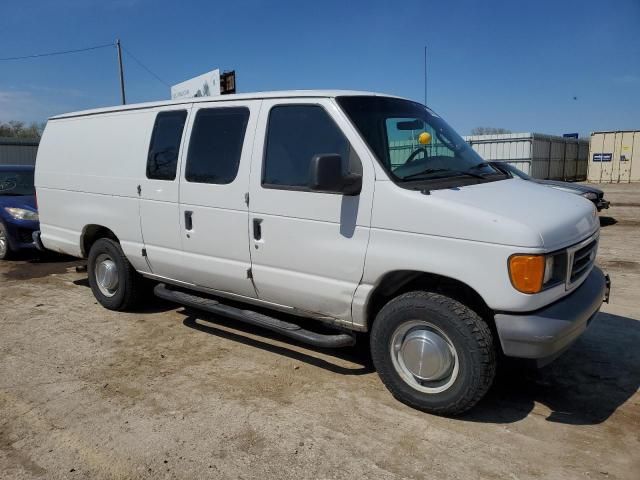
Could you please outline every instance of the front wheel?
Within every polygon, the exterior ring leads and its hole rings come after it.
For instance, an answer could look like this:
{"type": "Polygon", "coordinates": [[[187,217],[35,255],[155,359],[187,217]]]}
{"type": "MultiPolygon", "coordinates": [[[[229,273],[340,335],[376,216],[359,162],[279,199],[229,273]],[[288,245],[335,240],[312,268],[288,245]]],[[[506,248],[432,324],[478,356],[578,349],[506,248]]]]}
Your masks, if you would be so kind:
{"type": "Polygon", "coordinates": [[[375,319],[370,338],[372,358],[377,371],[384,384],[397,399],[408,405],[430,413],[445,415],[454,415],[462,413],[472,407],[486,394],[494,379],[496,367],[496,359],[492,333],[484,320],[468,307],[453,299],[437,293],[417,291],[406,293],[392,300],[384,306],[375,319]]]}
{"type": "Polygon", "coordinates": [[[9,259],[12,253],[9,243],[8,234],[6,228],[2,222],[0,222],[0,260],[9,259]]]}
{"type": "Polygon", "coordinates": [[[121,311],[131,309],[138,302],[142,279],[126,258],[120,246],[116,241],[102,237],[92,245],[89,253],[87,270],[90,286],[95,297],[106,309],[121,311]]]}

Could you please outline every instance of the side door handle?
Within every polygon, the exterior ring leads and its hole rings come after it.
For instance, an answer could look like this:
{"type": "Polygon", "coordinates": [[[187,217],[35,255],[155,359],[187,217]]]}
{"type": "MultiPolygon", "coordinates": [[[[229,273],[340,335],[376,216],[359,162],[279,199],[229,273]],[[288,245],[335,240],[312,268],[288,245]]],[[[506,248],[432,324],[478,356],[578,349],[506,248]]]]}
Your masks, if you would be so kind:
{"type": "Polygon", "coordinates": [[[253,221],[253,235],[255,240],[261,240],[262,238],[262,231],[261,229],[262,219],[254,218],[253,221]]]}
{"type": "Polygon", "coordinates": [[[185,229],[189,231],[193,229],[193,218],[192,220],[193,212],[191,211],[185,210],[184,214],[185,218],[185,229]]]}

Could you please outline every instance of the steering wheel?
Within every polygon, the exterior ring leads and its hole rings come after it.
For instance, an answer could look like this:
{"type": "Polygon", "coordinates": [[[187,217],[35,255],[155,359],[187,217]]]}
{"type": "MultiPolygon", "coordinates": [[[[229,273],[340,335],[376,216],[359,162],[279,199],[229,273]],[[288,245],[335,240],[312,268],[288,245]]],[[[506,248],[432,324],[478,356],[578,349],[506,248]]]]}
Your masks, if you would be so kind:
{"type": "Polygon", "coordinates": [[[405,165],[414,162],[418,154],[422,152],[423,153],[425,158],[427,157],[427,151],[425,147],[418,147],[417,149],[413,151],[407,159],[405,163],[405,165]]]}

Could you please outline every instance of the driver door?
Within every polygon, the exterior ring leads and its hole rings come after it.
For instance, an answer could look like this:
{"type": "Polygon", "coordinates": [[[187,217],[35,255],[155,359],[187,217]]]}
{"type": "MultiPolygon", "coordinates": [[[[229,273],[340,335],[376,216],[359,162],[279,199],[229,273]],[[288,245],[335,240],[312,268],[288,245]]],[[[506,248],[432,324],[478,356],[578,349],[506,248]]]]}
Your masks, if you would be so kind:
{"type": "Polygon", "coordinates": [[[350,322],[352,297],[362,277],[369,233],[374,181],[373,162],[359,137],[331,99],[265,99],[260,113],[251,170],[249,211],[252,273],[259,299],[350,322]],[[359,195],[353,196],[312,191],[308,187],[309,164],[315,154],[340,153],[352,173],[363,173],[362,189],[359,195]]]}

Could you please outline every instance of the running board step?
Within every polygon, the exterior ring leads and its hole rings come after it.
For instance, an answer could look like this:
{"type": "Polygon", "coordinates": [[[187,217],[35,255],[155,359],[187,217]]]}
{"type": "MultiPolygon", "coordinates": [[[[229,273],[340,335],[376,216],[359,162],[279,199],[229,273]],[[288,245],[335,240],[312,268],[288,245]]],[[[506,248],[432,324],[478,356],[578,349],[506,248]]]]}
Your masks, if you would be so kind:
{"type": "Polygon", "coordinates": [[[355,344],[355,337],[347,333],[322,334],[304,329],[298,325],[256,312],[222,304],[218,301],[182,291],[169,289],[165,284],[158,284],[154,289],[154,294],[163,299],[197,309],[227,317],[276,332],[282,335],[317,347],[332,348],[351,346],[355,344]]]}

